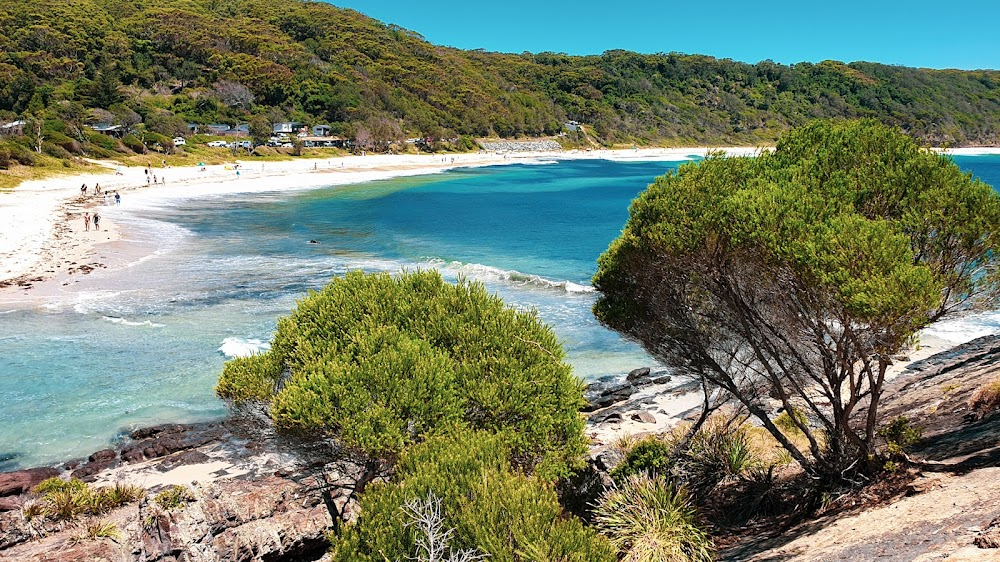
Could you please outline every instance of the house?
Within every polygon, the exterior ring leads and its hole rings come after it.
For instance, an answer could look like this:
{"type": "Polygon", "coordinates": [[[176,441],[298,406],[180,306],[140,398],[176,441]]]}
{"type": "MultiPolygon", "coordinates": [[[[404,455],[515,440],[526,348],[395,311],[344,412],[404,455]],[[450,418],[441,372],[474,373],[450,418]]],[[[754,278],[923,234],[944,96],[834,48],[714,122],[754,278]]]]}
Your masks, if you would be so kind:
{"type": "Polygon", "coordinates": [[[23,135],[23,128],[26,124],[27,121],[19,120],[3,124],[0,124],[0,136],[4,136],[23,135]]]}
{"type": "Polygon", "coordinates": [[[93,130],[102,134],[114,136],[120,136],[126,132],[123,126],[107,123],[95,123],[88,126],[93,130]]]}
{"type": "Polygon", "coordinates": [[[208,134],[219,135],[224,135],[232,130],[231,126],[227,124],[210,124],[204,127],[204,128],[208,134]]]}
{"type": "Polygon", "coordinates": [[[571,132],[575,132],[580,130],[580,123],[576,121],[569,121],[564,124],[564,128],[571,132]]]}
{"type": "Polygon", "coordinates": [[[331,127],[327,125],[317,125],[312,128],[312,135],[316,137],[326,137],[330,136],[331,131],[331,127]]]}
{"type": "Polygon", "coordinates": [[[199,125],[195,123],[187,123],[187,128],[189,132],[189,134],[197,134],[200,125],[199,125]]]}
{"type": "Polygon", "coordinates": [[[318,147],[341,148],[347,147],[347,140],[338,137],[322,136],[307,136],[305,137],[299,137],[305,147],[318,147]]]}
{"type": "Polygon", "coordinates": [[[277,134],[282,133],[289,134],[293,134],[297,132],[304,124],[300,122],[281,122],[279,123],[274,123],[272,129],[273,133],[277,134]]]}

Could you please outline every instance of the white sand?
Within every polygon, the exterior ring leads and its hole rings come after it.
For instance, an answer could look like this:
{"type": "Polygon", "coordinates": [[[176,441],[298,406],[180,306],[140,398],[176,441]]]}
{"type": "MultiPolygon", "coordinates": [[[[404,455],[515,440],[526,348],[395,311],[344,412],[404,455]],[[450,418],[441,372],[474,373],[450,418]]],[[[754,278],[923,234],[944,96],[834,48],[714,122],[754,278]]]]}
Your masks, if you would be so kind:
{"type": "Polygon", "coordinates": [[[48,279],[86,261],[93,255],[96,244],[118,239],[113,217],[144,203],[161,203],[172,199],[312,188],[439,172],[452,168],[523,163],[538,163],[574,159],[647,160],[675,161],[706,154],[711,150],[721,150],[733,155],[753,155],[759,151],[755,148],[703,148],[540,152],[530,153],[476,153],[452,155],[374,155],[295,160],[282,162],[241,162],[203,167],[151,168],[151,173],[167,183],[148,187],[143,168],[118,167],[115,163],[99,162],[107,171],[25,182],[13,190],[0,192],[0,292],[25,290],[24,283],[41,278],[48,279]],[[122,208],[104,208],[103,199],[94,195],[93,186],[99,183],[105,191],[118,191],[122,196],[122,208]],[[82,215],[95,209],[102,213],[102,233],[84,232],[82,215]],[[81,197],[80,186],[85,183],[90,188],[86,197],[81,197]]]}

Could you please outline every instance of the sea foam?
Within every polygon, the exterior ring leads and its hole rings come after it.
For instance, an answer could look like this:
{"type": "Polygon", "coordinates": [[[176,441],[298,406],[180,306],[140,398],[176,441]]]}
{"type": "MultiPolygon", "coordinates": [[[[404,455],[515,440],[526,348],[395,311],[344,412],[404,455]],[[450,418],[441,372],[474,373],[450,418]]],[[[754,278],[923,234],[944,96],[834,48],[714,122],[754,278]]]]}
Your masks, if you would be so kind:
{"type": "Polygon", "coordinates": [[[456,261],[448,262],[434,258],[428,262],[432,267],[462,275],[475,280],[482,281],[503,282],[518,286],[532,286],[537,288],[559,290],[568,293],[591,293],[596,290],[591,286],[579,284],[566,280],[552,280],[539,275],[525,273],[515,270],[508,270],[481,264],[469,264],[456,261]]]}
{"type": "Polygon", "coordinates": [[[228,337],[223,340],[222,345],[217,349],[228,358],[247,357],[265,352],[270,349],[270,344],[257,339],[245,339],[234,337],[228,337]]]}

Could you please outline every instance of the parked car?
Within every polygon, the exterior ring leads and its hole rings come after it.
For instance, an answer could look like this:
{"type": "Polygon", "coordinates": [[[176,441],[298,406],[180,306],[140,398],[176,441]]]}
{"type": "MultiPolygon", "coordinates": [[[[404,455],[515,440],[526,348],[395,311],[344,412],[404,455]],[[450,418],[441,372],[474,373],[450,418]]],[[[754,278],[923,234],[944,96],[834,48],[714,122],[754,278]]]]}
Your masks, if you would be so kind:
{"type": "Polygon", "coordinates": [[[182,146],[186,145],[186,140],[182,137],[177,137],[173,139],[173,143],[175,147],[178,146],[182,146]]]}
{"type": "Polygon", "coordinates": [[[217,140],[215,141],[211,141],[207,143],[208,148],[209,147],[214,147],[216,148],[221,147],[225,147],[227,146],[227,142],[223,140],[217,140]]]}
{"type": "Polygon", "coordinates": [[[246,140],[242,141],[239,141],[235,143],[236,146],[240,148],[250,149],[254,147],[252,141],[246,140]]]}

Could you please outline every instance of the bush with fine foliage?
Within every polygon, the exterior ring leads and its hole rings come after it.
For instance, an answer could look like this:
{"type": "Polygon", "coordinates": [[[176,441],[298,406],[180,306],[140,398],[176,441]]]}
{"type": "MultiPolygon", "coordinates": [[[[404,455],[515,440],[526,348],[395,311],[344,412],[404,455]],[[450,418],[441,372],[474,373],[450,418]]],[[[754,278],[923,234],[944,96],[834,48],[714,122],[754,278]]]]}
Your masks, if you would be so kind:
{"type": "Polygon", "coordinates": [[[454,434],[436,436],[412,448],[401,458],[395,479],[391,482],[374,484],[361,496],[360,518],[338,537],[331,537],[334,562],[374,562],[415,559],[421,535],[404,506],[422,498],[440,497],[444,527],[453,531],[448,541],[449,550],[469,549],[488,555],[486,561],[509,562],[525,560],[556,560],[566,562],[611,562],[615,560],[615,550],[606,540],[574,518],[565,516],[551,483],[535,476],[529,476],[512,467],[509,460],[511,452],[503,437],[483,432],[460,431],[454,434]]]}
{"type": "Polygon", "coordinates": [[[651,476],[643,471],[627,478],[617,487],[606,491],[601,497],[595,510],[597,526],[630,562],[708,562],[713,559],[714,545],[709,535],[699,522],[697,512],[691,503],[684,488],[675,486],[662,476],[651,476]]]}
{"type": "Polygon", "coordinates": [[[291,315],[280,320],[269,352],[228,362],[216,388],[217,395],[239,405],[267,404],[278,427],[335,435],[349,448],[372,457],[390,458],[441,429],[462,426],[498,433],[510,447],[513,460],[527,470],[539,469],[551,476],[565,475],[578,462],[585,449],[579,408],[583,402],[581,382],[573,376],[554,333],[532,313],[516,311],[475,283],[448,284],[434,270],[399,275],[350,273],[302,299],[291,315]]]}
{"type": "Polygon", "coordinates": [[[624,480],[633,475],[642,472],[653,474],[668,474],[674,462],[675,447],[673,443],[655,436],[649,436],[638,442],[626,455],[623,461],[611,471],[611,475],[615,482],[621,484],[624,480]]]}
{"type": "Polygon", "coordinates": [[[123,137],[121,141],[128,149],[138,154],[144,154],[148,151],[145,146],[137,136],[133,134],[130,134],[123,137]]]}

